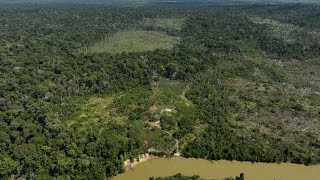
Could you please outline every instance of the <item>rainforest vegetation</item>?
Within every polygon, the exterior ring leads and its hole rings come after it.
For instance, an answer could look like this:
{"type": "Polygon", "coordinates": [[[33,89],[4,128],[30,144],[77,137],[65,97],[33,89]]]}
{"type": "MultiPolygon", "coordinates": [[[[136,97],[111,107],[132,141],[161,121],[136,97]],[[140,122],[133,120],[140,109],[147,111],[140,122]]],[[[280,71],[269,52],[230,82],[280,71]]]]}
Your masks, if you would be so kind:
{"type": "Polygon", "coordinates": [[[186,157],[204,158],[212,160],[220,159],[259,162],[289,162],[309,165],[320,163],[320,6],[298,4],[222,6],[190,4],[140,6],[74,5],[0,5],[0,179],[15,177],[25,177],[29,179],[106,179],[124,171],[124,161],[145,153],[170,156],[176,154],[186,157]]]}

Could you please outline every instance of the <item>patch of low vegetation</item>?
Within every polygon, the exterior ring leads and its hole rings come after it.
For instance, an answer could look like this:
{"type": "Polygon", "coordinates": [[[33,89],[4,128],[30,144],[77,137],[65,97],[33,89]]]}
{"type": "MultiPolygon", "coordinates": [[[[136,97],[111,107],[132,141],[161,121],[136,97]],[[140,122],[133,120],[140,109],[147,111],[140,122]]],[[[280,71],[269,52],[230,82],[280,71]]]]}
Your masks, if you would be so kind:
{"type": "Polygon", "coordinates": [[[255,17],[250,19],[256,23],[265,25],[269,28],[271,28],[275,36],[279,38],[284,38],[286,41],[291,42],[295,41],[297,37],[292,37],[292,33],[298,29],[299,29],[299,27],[292,24],[290,24],[282,23],[276,20],[272,19],[255,17]]]}
{"type": "Polygon", "coordinates": [[[87,103],[83,105],[82,106],[81,112],[78,118],[78,122],[87,123],[97,123],[95,124],[107,123],[111,121],[114,123],[122,124],[126,124],[128,120],[128,117],[119,115],[116,113],[116,109],[115,108],[111,106],[115,98],[115,96],[121,96],[119,93],[118,95],[114,95],[113,97],[108,96],[104,97],[90,97],[87,103]]]}
{"type": "Polygon", "coordinates": [[[320,32],[315,30],[311,30],[292,24],[278,21],[278,20],[266,18],[255,17],[250,19],[252,20],[252,21],[259,24],[266,25],[266,27],[271,29],[275,37],[282,39],[289,43],[297,42],[302,43],[308,45],[312,44],[312,42],[317,41],[319,41],[320,37],[320,32]]]}
{"type": "MultiPolygon", "coordinates": [[[[156,177],[150,177],[149,180],[205,180],[200,177],[201,176],[196,175],[192,176],[187,176],[181,174],[181,173],[177,173],[179,174],[176,174],[172,176],[163,177],[159,177],[155,178],[156,177]]],[[[244,180],[244,174],[242,173],[241,172],[240,176],[235,178],[231,177],[224,178],[223,180],[244,180]]],[[[212,180],[214,180],[213,178],[212,180]]]]}
{"type": "Polygon", "coordinates": [[[153,51],[157,49],[163,49],[168,50],[173,48],[178,42],[179,38],[167,35],[165,32],[155,31],[145,31],[134,30],[128,31],[119,32],[110,37],[108,37],[104,40],[88,48],[85,52],[92,53],[108,53],[115,54],[125,52],[138,52],[153,51]]]}
{"type": "Polygon", "coordinates": [[[192,176],[185,176],[179,173],[178,174],[171,176],[165,177],[161,177],[153,178],[155,177],[150,177],[149,180],[203,180],[199,177],[201,176],[196,175],[192,176]]]}
{"type": "Polygon", "coordinates": [[[157,83],[156,81],[153,87],[154,97],[154,99],[156,104],[163,107],[167,106],[167,108],[174,108],[174,106],[180,106],[177,104],[185,102],[186,105],[191,103],[185,97],[185,91],[186,91],[188,87],[186,83],[181,81],[168,80],[168,79],[161,78],[157,83]]]}

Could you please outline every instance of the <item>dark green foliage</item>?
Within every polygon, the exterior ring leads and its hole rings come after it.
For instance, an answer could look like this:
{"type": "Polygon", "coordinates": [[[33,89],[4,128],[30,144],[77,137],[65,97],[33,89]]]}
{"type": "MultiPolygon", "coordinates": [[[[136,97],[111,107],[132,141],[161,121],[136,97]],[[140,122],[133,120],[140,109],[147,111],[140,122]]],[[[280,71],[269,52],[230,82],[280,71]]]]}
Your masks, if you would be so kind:
{"type": "Polygon", "coordinates": [[[244,180],[244,173],[241,173],[239,177],[237,175],[236,180],[244,180]]]}
{"type": "Polygon", "coordinates": [[[149,180],[200,180],[200,177],[196,175],[192,176],[185,176],[179,173],[178,174],[168,177],[161,177],[153,178],[155,177],[150,177],[149,180]]]}
{"type": "MultiPolygon", "coordinates": [[[[306,32],[317,31],[319,9],[306,6],[297,14],[297,7],[285,6],[278,9],[273,6],[209,7],[188,6],[160,7],[136,7],[86,6],[79,5],[69,6],[49,5],[38,8],[28,5],[6,6],[1,4],[0,11],[0,153],[0,179],[5,179],[13,175],[30,179],[104,179],[123,172],[123,161],[149,151],[154,154],[169,155],[176,150],[176,142],[182,142],[184,146],[180,146],[183,156],[199,158],[273,162],[288,161],[296,163],[314,164],[320,162],[318,134],[304,134],[291,141],[282,140],[288,131],[283,124],[267,123],[268,128],[275,130],[278,136],[261,133],[258,128],[246,130],[235,125],[238,121],[247,122],[250,113],[288,113],[307,118],[319,118],[319,96],[315,93],[302,96],[292,93],[286,85],[292,85],[295,89],[306,87],[317,90],[318,61],[320,50],[319,42],[290,42],[273,36],[268,26],[252,22],[249,16],[264,16],[303,27],[306,32]],[[142,30],[156,29],[181,38],[180,43],[171,50],[156,50],[151,52],[113,54],[103,53],[85,54],[83,50],[104,38],[119,31],[134,29],[142,30]],[[144,18],[186,18],[181,30],[165,28],[147,27],[140,24],[144,18]],[[281,67],[270,63],[273,59],[280,60],[299,59],[312,64],[306,68],[312,81],[306,81],[302,78],[304,71],[295,73],[294,68],[281,67]],[[236,88],[236,84],[230,84],[230,80],[235,79],[263,85],[262,90],[236,88]],[[158,103],[165,108],[170,105],[174,111],[162,113],[160,109],[149,112],[151,106],[158,103]],[[146,120],[160,120],[161,128],[149,127],[146,120]],[[99,108],[97,118],[90,117],[86,111],[99,108]],[[289,16],[282,19],[271,12],[275,10],[289,16]],[[90,100],[97,97],[105,100],[93,105],[90,100]],[[160,96],[155,95],[155,88],[160,82],[160,96]],[[170,82],[179,82],[175,86],[170,82]],[[161,83],[164,78],[168,83],[161,83]]],[[[176,178],[189,178],[177,174],[176,178]]]]}
{"type": "Polygon", "coordinates": [[[14,172],[19,165],[19,162],[13,160],[9,157],[2,155],[0,157],[0,178],[7,178],[8,174],[13,173],[14,173],[14,172]]]}
{"type": "Polygon", "coordinates": [[[166,130],[170,130],[175,128],[176,124],[176,120],[175,120],[174,116],[170,115],[163,115],[160,120],[161,124],[161,127],[166,130]]]}

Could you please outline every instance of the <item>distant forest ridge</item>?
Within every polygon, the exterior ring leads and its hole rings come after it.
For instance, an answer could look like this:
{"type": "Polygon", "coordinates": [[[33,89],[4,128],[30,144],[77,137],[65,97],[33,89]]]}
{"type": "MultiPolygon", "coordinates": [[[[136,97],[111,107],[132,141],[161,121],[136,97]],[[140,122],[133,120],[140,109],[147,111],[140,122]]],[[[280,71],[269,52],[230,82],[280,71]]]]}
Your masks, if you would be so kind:
{"type": "Polygon", "coordinates": [[[223,3],[227,4],[234,3],[241,3],[245,2],[252,3],[320,3],[320,0],[0,0],[0,3],[8,3],[12,4],[19,3],[71,3],[92,4],[123,4],[127,3],[134,4],[157,3],[185,3],[183,2],[190,3],[217,3],[221,4],[223,3]]]}

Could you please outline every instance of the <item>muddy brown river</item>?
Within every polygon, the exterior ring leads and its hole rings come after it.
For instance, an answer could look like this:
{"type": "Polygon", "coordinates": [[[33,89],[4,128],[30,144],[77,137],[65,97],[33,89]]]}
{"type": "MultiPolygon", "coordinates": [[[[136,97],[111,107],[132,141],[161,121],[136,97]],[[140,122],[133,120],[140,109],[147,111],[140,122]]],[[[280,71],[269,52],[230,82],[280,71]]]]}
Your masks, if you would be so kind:
{"type": "Polygon", "coordinates": [[[220,161],[210,161],[202,159],[172,157],[174,158],[158,158],[147,161],[140,164],[128,171],[113,178],[113,180],[148,180],[152,176],[156,177],[161,176],[169,176],[180,172],[185,175],[198,175],[202,178],[207,179],[216,179],[218,180],[223,178],[232,176],[233,177],[238,176],[243,171],[246,180],[320,180],[320,165],[312,166],[308,166],[286,163],[277,164],[275,163],[253,163],[249,162],[227,161],[222,160],[220,161]]]}

